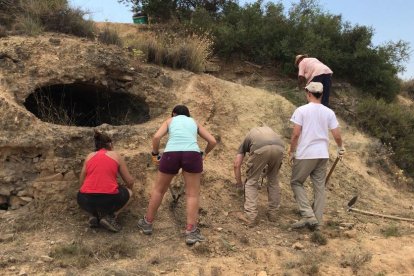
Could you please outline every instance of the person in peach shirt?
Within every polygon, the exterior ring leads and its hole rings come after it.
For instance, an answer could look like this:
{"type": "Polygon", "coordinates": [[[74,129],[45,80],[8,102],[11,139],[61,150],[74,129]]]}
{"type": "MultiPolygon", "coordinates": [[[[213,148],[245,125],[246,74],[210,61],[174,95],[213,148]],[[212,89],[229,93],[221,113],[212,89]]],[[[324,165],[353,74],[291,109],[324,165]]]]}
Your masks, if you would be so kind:
{"type": "Polygon", "coordinates": [[[317,59],[312,57],[310,57],[306,54],[301,54],[296,56],[295,61],[295,66],[298,67],[298,86],[300,90],[303,90],[305,86],[311,82],[318,82],[322,83],[323,87],[323,91],[321,103],[329,108],[329,100],[331,84],[331,80],[333,72],[330,68],[317,59]]]}

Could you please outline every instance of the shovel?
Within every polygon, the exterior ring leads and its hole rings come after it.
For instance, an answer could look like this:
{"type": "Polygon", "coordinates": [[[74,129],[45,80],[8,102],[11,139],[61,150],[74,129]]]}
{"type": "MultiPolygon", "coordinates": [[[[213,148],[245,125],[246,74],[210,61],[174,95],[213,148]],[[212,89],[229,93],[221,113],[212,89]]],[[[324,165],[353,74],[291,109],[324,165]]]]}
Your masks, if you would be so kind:
{"type": "Polygon", "coordinates": [[[414,222],[414,219],[400,217],[396,216],[381,214],[367,211],[354,208],[352,206],[356,203],[358,196],[355,196],[348,202],[347,207],[347,211],[350,212],[354,212],[369,215],[374,216],[391,219],[405,221],[414,222]]]}
{"type": "Polygon", "coordinates": [[[341,158],[338,156],[335,160],[332,166],[329,171],[327,177],[326,175],[325,183],[325,187],[326,187],[329,180],[338,162],[341,158]]]}

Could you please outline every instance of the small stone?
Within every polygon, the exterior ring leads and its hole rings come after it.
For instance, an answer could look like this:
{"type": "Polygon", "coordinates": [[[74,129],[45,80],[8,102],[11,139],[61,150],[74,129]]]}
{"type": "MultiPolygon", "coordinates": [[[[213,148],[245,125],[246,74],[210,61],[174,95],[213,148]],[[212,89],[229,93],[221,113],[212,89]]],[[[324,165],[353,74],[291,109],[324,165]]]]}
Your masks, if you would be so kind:
{"type": "Polygon", "coordinates": [[[60,39],[56,38],[50,38],[49,41],[52,45],[56,45],[54,46],[60,45],[61,41],[60,39]]]}
{"type": "Polygon", "coordinates": [[[256,275],[259,276],[267,276],[267,272],[265,271],[261,271],[256,275]]]}
{"type": "Polygon", "coordinates": [[[220,227],[219,228],[218,226],[217,231],[222,231],[224,229],[220,227]]]}
{"type": "Polygon", "coordinates": [[[30,202],[34,199],[31,197],[20,197],[20,199],[23,199],[21,200],[28,202],[30,202]]]}
{"type": "Polygon", "coordinates": [[[120,77],[117,79],[124,82],[129,82],[133,81],[133,77],[128,75],[124,75],[120,77]]]}
{"type": "Polygon", "coordinates": [[[29,195],[28,194],[26,190],[21,190],[23,191],[19,191],[17,194],[17,196],[22,197],[29,195]]]}
{"type": "Polygon", "coordinates": [[[39,162],[39,158],[37,157],[36,157],[32,159],[33,163],[38,163],[39,162]]]}
{"type": "Polygon", "coordinates": [[[44,262],[52,262],[54,259],[51,257],[46,255],[42,255],[41,258],[44,262]]]}
{"type": "Polygon", "coordinates": [[[293,244],[292,247],[292,248],[296,250],[300,250],[304,249],[304,245],[299,242],[297,242],[293,244]]]}
{"type": "Polygon", "coordinates": [[[27,276],[28,275],[24,269],[21,269],[18,275],[21,276],[27,276]]]}
{"type": "Polygon", "coordinates": [[[11,233],[9,234],[0,234],[0,242],[5,242],[13,240],[14,236],[15,235],[11,233]]]}
{"type": "Polygon", "coordinates": [[[16,269],[16,267],[14,266],[12,266],[8,268],[10,271],[15,271],[16,269]]]}
{"type": "Polygon", "coordinates": [[[356,229],[351,229],[353,230],[345,231],[344,233],[345,237],[346,237],[350,239],[356,238],[357,234],[357,233],[356,229]]]}

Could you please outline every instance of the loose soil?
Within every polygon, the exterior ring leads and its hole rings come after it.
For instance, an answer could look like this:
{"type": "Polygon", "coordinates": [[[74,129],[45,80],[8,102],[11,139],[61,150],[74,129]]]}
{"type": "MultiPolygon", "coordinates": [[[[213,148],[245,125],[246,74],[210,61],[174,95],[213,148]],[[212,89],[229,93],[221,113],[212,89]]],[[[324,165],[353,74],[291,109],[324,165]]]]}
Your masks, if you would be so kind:
{"type": "MultiPolygon", "coordinates": [[[[355,275],[414,275],[414,223],[395,221],[347,212],[346,205],[355,194],[359,196],[355,208],[374,212],[414,218],[413,195],[396,169],[394,175],[384,172],[376,161],[375,150],[376,141],[339,119],[347,153],[344,159],[337,165],[328,185],[325,225],[318,231],[290,229],[290,224],[300,219],[289,183],[291,170],[286,157],[279,173],[282,199],[278,222],[269,222],[265,214],[267,205],[266,180],[261,186],[259,198],[259,224],[252,229],[242,224],[233,214],[243,209],[243,195],[234,188],[233,161],[239,144],[250,128],[266,124],[282,135],[288,145],[290,134],[289,118],[296,107],[282,96],[288,80],[275,76],[272,87],[265,89],[263,82],[258,83],[256,88],[244,84],[245,78],[229,81],[206,74],[195,74],[181,70],[157,69],[169,80],[168,97],[160,98],[163,108],[148,121],[137,126],[101,127],[115,136],[115,148],[124,155],[132,174],[137,179],[132,202],[119,218],[124,230],[114,234],[100,228],[92,229],[87,226],[87,215],[78,208],[75,197],[78,184],[76,179],[51,182],[51,187],[69,200],[57,201],[35,199],[32,203],[16,210],[9,210],[0,212],[0,266],[2,275],[355,275]],[[185,246],[183,232],[185,221],[185,197],[181,198],[175,208],[170,208],[172,197],[168,191],[155,219],[153,236],[144,236],[135,225],[145,212],[151,188],[156,178],[156,169],[150,162],[151,137],[163,120],[167,118],[172,107],[179,103],[188,105],[193,117],[217,137],[219,144],[205,161],[201,192],[200,227],[208,241],[191,246],[185,246]],[[64,190],[55,189],[59,183],[69,183],[64,190]]],[[[14,101],[7,91],[2,90],[2,100],[15,105],[36,124],[36,128],[53,129],[45,132],[45,141],[51,141],[60,133],[82,133],[84,141],[92,140],[92,129],[49,125],[32,116],[14,101]]],[[[92,150],[91,144],[69,144],[70,149],[81,148],[76,160],[81,161],[87,151],[92,150]]],[[[331,138],[329,167],[335,159],[336,147],[331,138]]],[[[182,185],[182,178],[177,175],[173,185],[182,185]]],[[[157,97],[149,93],[153,100],[149,108],[154,108],[157,97]]],[[[145,64],[140,64],[141,72],[150,71],[145,64]]],[[[81,162],[74,163],[76,177],[81,162]]],[[[305,183],[311,197],[311,182],[305,183]]],[[[202,147],[206,144],[200,140],[202,147]]]]}

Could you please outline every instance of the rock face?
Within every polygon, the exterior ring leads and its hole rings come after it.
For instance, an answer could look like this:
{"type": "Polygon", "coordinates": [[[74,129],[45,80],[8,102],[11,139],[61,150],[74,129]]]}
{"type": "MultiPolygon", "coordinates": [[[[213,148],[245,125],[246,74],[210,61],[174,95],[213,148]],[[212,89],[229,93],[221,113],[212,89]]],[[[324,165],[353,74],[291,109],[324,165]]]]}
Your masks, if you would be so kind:
{"type": "MultiPolygon", "coordinates": [[[[143,102],[148,109],[149,121],[154,120],[171,108],[176,96],[167,87],[172,83],[160,68],[140,64],[122,48],[102,45],[69,36],[53,34],[34,38],[22,37],[9,37],[0,39],[0,122],[0,208],[5,209],[10,206],[13,210],[28,203],[31,198],[61,202],[73,197],[79,186],[78,176],[85,154],[93,150],[92,139],[93,127],[65,126],[44,122],[25,108],[25,103],[29,96],[38,88],[56,85],[85,84],[89,87],[99,86],[115,95],[128,94],[143,102]]],[[[147,144],[147,139],[153,132],[153,128],[150,124],[129,126],[121,125],[117,127],[105,124],[96,127],[109,133],[115,141],[125,141],[129,144],[147,144]]],[[[130,151],[124,155],[133,163],[139,164],[145,169],[146,157],[139,153],[130,151]]],[[[85,91],[85,100],[91,97],[85,91]]],[[[116,107],[122,111],[123,105],[116,107]]]]}

